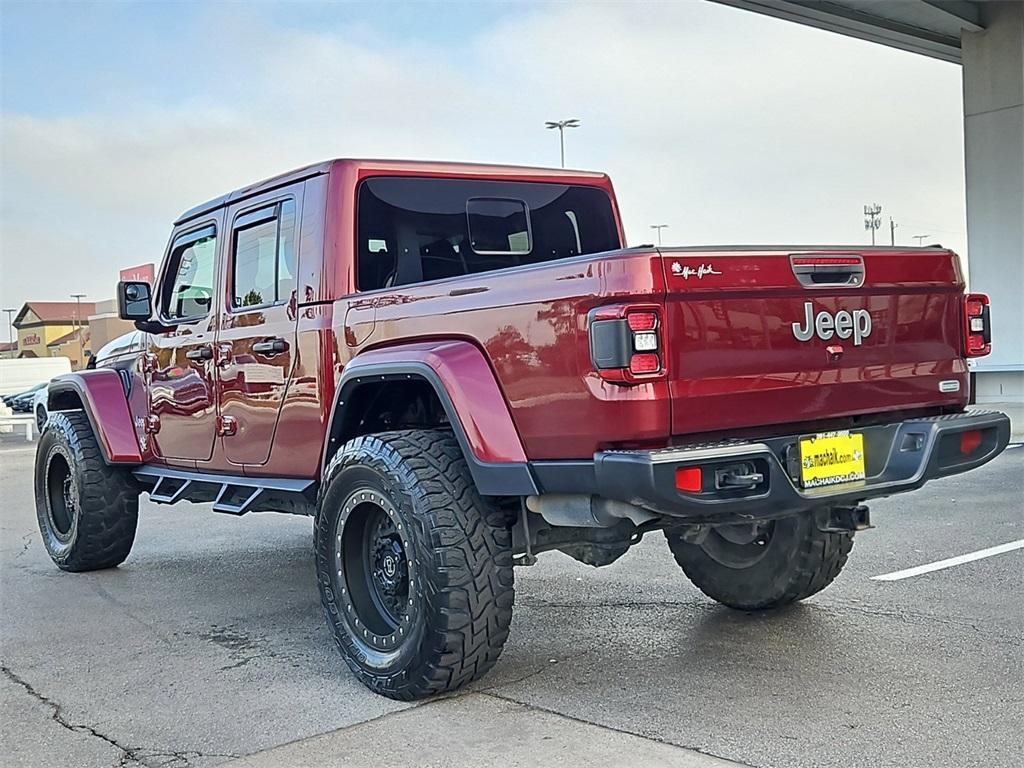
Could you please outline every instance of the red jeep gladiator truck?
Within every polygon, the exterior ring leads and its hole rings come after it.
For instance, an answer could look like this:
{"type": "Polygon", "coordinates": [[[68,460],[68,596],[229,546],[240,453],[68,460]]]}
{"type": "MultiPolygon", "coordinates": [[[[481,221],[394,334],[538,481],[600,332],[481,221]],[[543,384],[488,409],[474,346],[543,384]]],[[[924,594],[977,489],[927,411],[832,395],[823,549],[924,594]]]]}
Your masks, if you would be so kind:
{"type": "Polygon", "coordinates": [[[610,564],[648,532],[661,530],[681,571],[712,599],[741,610],[773,609],[826,588],[844,566],[856,532],[869,526],[867,500],[919,488],[928,480],[976,468],[1001,453],[1009,439],[1009,419],[1001,413],[968,411],[968,358],[990,352],[989,300],[965,291],[957,256],[944,248],[825,246],[627,248],[610,180],[599,173],[442,163],[333,160],[249,186],[191,209],[175,223],[155,285],[125,281],[117,287],[121,316],[135,321],[147,340],[135,366],[72,373],[53,381],[35,467],[35,494],[41,535],[54,562],[67,572],[111,568],[125,560],[134,541],[140,492],[156,503],[208,502],[219,512],[279,511],[313,515],[316,569],[325,616],[348,666],[374,692],[404,700],[452,690],[482,675],[495,663],[508,636],[513,604],[513,569],[554,548],[593,566],[610,564]]]}

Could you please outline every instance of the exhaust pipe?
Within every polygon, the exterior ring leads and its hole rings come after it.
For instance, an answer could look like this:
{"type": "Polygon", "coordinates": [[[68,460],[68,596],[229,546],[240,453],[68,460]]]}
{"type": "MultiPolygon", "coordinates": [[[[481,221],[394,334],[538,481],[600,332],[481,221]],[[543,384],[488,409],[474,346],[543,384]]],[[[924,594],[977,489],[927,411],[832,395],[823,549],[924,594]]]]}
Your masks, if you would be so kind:
{"type": "Polygon", "coordinates": [[[638,526],[657,517],[654,513],[632,504],[624,502],[591,495],[575,494],[545,494],[527,496],[526,505],[529,510],[540,515],[552,526],[603,528],[613,527],[624,519],[630,520],[633,524],[638,526]]]}

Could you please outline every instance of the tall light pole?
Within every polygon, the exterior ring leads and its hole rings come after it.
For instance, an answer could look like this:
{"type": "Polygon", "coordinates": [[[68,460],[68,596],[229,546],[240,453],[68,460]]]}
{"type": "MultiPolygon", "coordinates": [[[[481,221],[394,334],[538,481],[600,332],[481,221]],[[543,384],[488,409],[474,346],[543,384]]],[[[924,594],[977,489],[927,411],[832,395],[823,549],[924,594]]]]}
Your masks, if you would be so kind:
{"type": "Polygon", "coordinates": [[[895,247],[895,230],[898,226],[890,215],[890,226],[891,246],[895,247]]]}
{"type": "Polygon", "coordinates": [[[546,121],[544,126],[548,129],[558,129],[560,138],[560,149],[561,167],[565,168],[564,135],[565,128],[576,128],[580,127],[580,119],[573,119],[569,119],[557,121],[546,121]]]}
{"type": "Polygon", "coordinates": [[[658,246],[662,246],[662,229],[666,228],[670,225],[664,224],[657,224],[655,225],[650,225],[650,229],[651,228],[657,231],[658,246]]]}
{"type": "Polygon", "coordinates": [[[876,239],[875,234],[881,223],[880,218],[880,214],[882,210],[881,206],[876,203],[870,206],[864,205],[864,212],[865,218],[864,222],[866,230],[870,230],[871,234],[872,245],[876,245],[876,239]]]}
{"type": "Polygon", "coordinates": [[[925,234],[921,235],[915,235],[911,237],[917,240],[918,247],[921,247],[924,239],[931,237],[931,234],[925,234]]]}
{"type": "Polygon", "coordinates": [[[79,347],[79,363],[84,365],[84,342],[82,336],[82,329],[80,309],[81,303],[81,299],[86,296],[86,294],[80,293],[77,293],[69,295],[76,300],[76,321],[78,332],[77,332],[79,347]]]}
{"type": "Polygon", "coordinates": [[[11,350],[9,351],[9,355],[13,357],[13,354],[16,348],[14,344],[13,321],[13,316],[18,310],[10,308],[6,308],[2,311],[8,314],[8,321],[9,341],[13,345],[11,350]]]}

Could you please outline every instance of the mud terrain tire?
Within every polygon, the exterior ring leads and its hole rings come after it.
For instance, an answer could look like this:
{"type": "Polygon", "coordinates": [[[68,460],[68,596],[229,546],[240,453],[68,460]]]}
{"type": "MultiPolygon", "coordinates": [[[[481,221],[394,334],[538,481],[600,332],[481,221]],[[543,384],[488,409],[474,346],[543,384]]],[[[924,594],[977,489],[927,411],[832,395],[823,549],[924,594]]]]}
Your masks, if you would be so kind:
{"type": "Polygon", "coordinates": [[[508,636],[514,598],[510,523],[505,513],[477,493],[459,445],[451,432],[442,430],[406,430],[363,436],[347,442],[331,461],[326,472],[315,524],[316,568],[323,609],[339,649],[352,671],[370,690],[393,699],[412,700],[456,689],[484,675],[496,662],[508,636]]]}
{"type": "Polygon", "coordinates": [[[138,516],[138,488],[128,470],[105,463],[98,443],[87,417],[80,410],[51,413],[40,438],[35,461],[35,495],[37,518],[44,545],[54,563],[63,570],[77,572],[112,568],[126,560],[134,541],[138,516]]]}
{"type": "Polygon", "coordinates": [[[730,532],[712,530],[702,544],[687,543],[677,534],[667,531],[665,535],[677,563],[696,586],[709,597],[729,607],[741,610],[773,609],[807,598],[828,586],[842,570],[853,544],[853,533],[822,532],[817,526],[811,513],[774,521],[768,525],[763,536],[754,537],[750,543],[740,544],[728,540],[730,532]]]}

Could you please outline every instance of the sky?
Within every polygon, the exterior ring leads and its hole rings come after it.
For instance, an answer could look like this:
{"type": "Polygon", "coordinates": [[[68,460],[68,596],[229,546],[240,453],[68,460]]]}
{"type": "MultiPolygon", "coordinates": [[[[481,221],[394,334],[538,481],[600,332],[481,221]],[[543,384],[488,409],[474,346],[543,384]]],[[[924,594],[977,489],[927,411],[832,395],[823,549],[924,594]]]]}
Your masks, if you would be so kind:
{"type": "Polygon", "coordinates": [[[0,300],[3,308],[85,292],[92,301],[112,298],[120,267],[160,261],[172,221],[184,210],[224,192],[295,167],[333,157],[393,157],[557,166],[558,133],[543,129],[544,120],[580,118],[582,127],[566,132],[567,166],[608,172],[615,185],[630,245],[653,242],[652,224],[666,224],[665,244],[788,243],[870,243],[862,208],[877,201],[883,208],[879,242],[888,242],[891,214],[898,244],[913,244],[916,233],[966,254],[961,72],[955,65],[700,0],[665,3],[134,3],[4,2],[0,7],[0,300]]]}

